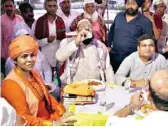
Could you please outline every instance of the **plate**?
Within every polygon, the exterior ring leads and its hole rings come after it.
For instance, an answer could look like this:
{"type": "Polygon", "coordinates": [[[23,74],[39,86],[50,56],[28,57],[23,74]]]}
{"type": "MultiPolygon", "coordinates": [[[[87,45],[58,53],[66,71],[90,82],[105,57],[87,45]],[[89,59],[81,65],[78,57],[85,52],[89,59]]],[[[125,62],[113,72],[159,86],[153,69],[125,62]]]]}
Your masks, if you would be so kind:
{"type": "Polygon", "coordinates": [[[152,108],[152,105],[151,104],[147,104],[142,106],[141,107],[139,110],[135,110],[134,113],[139,116],[144,117],[146,116],[154,110],[150,109],[152,108]]]}
{"type": "Polygon", "coordinates": [[[95,86],[97,85],[90,85],[90,87],[91,87],[96,91],[101,91],[105,90],[106,86],[105,83],[99,80],[95,79],[89,79],[82,81],[84,82],[88,82],[88,83],[92,81],[97,82],[102,84],[100,85],[95,86]]]}

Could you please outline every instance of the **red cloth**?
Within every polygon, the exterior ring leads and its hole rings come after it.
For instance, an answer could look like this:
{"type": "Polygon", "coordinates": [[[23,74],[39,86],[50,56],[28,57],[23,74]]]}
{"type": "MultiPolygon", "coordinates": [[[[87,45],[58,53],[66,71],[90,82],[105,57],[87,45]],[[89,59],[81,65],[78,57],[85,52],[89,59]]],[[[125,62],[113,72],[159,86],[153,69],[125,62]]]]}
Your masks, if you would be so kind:
{"type": "MultiPolygon", "coordinates": [[[[48,21],[47,14],[44,15],[38,19],[36,24],[35,31],[35,36],[37,39],[41,39],[49,37],[49,32],[48,21]]],[[[61,17],[57,16],[56,19],[55,24],[56,22],[56,24],[57,40],[61,40],[65,38],[65,26],[64,22],[61,17]]]]}
{"type": "Polygon", "coordinates": [[[151,16],[154,15],[154,19],[157,29],[162,29],[163,27],[162,23],[162,19],[160,15],[152,13],[151,11],[150,14],[151,16]]]}

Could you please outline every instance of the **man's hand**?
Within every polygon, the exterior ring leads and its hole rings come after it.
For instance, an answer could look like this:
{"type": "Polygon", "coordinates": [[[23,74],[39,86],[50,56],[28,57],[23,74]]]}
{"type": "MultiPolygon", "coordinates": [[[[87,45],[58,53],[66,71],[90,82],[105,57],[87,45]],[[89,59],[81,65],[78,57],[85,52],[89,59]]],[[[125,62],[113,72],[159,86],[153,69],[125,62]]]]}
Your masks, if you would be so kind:
{"type": "Polygon", "coordinates": [[[86,36],[88,32],[89,31],[87,31],[83,29],[84,30],[80,30],[82,31],[78,32],[75,42],[75,43],[77,46],[81,44],[80,43],[87,39],[87,36],[86,36]]]}
{"type": "Polygon", "coordinates": [[[166,52],[168,52],[168,45],[166,45],[166,52]]]}
{"type": "Polygon", "coordinates": [[[112,48],[109,47],[107,48],[109,53],[112,51],[112,48]]]}
{"type": "Polygon", "coordinates": [[[141,79],[139,80],[131,80],[131,87],[138,87],[142,88],[149,84],[149,80],[141,79]]]}
{"type": "Polygon", "coordinates": [[[143,100],[141,98],[140,92],[137,93],[131,97],[131,99],[129,105],[127,105],[123,108],[116,112],[114,115],[120,117],[126,117],[131,114],[134,110],[140,106],[143,100]]]}
{"type": "Polygon", "coordinates": [[[64,113],[64,114],[57,122],[56,120],[56,125],[59,126],[73,126],[76,121],[77,123],[77,119],[74,114],[75,113],[69,112],[68,112],[64,113]]]}
{"type": "Polygon", "coordinates": [[[151,16],[150,13],[146,12],[144,12],[144,15],[149,18],[149,19],[153,24],[154,22],[154,15],[151,16]]]}
{"type": "Polygon", "coordinates": [[[47,37],[48,43],[52,43],[56,38],[56,36],[52,35],[48,37],[48,39],[47,37]]]}
{"type": "Polygon", "coordinates": [[[134,109],[138,107],[142,104],[143,98],[141,97],[141,93],[139,92],[138,91],[135,95],[131,96],[131,100],[129,105],[134,109]]]}

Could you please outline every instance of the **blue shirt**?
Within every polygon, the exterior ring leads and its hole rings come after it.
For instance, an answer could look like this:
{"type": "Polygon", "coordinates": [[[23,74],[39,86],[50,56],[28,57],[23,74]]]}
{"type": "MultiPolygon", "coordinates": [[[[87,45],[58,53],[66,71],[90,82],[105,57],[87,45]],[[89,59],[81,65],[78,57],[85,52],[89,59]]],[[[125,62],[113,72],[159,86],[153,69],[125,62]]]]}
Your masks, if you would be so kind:
{"type": "Polygon", "coordinates": [[[148,34],[153,35],[153,30],[151,21],[146,17],[139,13],[134,19],[128,22],[127,22],[125,14],[125,12],[120,12],[116,17],[113,24],[110,29],[110,31],[108,37],[109,42],[108,46],[111,47],[111,44],[113,47],[112,52],[119,55],[126,56],[130,55],[133,52],[137,50],[137,45],[138,41],[137,40],[140,36],[144,34],[148,34]]]}

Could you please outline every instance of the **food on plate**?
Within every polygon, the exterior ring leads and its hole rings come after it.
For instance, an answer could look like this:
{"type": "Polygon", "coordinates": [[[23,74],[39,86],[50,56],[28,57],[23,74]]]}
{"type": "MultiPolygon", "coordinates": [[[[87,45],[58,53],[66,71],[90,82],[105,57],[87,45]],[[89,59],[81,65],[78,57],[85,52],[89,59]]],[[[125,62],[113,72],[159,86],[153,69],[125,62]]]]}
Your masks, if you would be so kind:
{"type": "Polygon", "coordinates": [[[86,84],[88,83],[79,83],[81,84],[75,83],[71,83],[73,84],[70,84],[66,86],[65,86],[63,91],[65,92],[63,93],[73,94],[83,96],[94,96],[95,94],[95,92],[93,88],[92,88],[88,85],[86,84]]]}
{"type": "Polygon", "coordinates": [[[102,85],[101,82],[94,81],[90,81],[89,80],[88,85],[96,85],[94,86],[102,85]]]}
{"type": "Polygon", "coordinates": [[[141,110],[144,114],[148,114],[149,112],[153,111],[152,108],[152,104],[145,104],[147,105],[143,105],[141,108],[141,110]]]}

